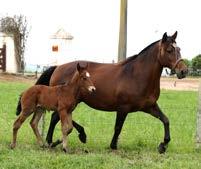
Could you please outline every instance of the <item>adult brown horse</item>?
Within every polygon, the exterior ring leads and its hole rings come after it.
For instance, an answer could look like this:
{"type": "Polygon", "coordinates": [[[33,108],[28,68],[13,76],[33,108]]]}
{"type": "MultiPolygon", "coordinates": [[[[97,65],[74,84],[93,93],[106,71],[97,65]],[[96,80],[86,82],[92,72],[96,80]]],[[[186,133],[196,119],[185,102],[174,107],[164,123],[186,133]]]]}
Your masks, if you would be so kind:
{"type": "MultiPolygon", "coordinates": [[[[90,72],[92,81],[96,87],[96,91],[91,95],[83,92],[80,96],[79,101],[84,102],[91,107],[99,110],[110,111],[117,111],[114,136],[113,137],[110,146],[113,149],[117,149],[117,141],[127,114],[131,112],[142,111],[151,115],[161,120],[164,125],[164,141],[160,143],[158,149],[160,153],[164,153],[170,140],[169,121],[168,119],[159,107],[157,103],[160,93],[160,79],[163,68],[167,67],[176,73],[178,78],[180,79],[185,77],[187,73],[187,68],[180,55],[180,49],[176,44],[177,31],[172,36],[168,36],[165,32],[162,39],[153,43],[141,51],[139,54],[132,56],[121,62],[116,64],[106,64],[91,62],[88,63],[88,71],[90,72]]],[[[55,68],[51,68],[44,73],[38,81],[37,83],[43,82],[48,83],[45,79],[50,79],[50,85],[52,86],[65,83],[65,82],[70,80],[76,68],[77,61],[59,66],[55,68]]],[[[54,128],[59,119],[59,115],[55,112],[52,116],[51,122],[47,137],[48,144],[52,142],[52,136],[54,128]]],[[[74,122],[74,127],[78,128],[82,131],[82,135],[85,135],[83,128],[79,128],[77,123],[74,122]]],[[[84,64],[87,62],[85,61],[79,61],[79,63],[84,64]]]]}

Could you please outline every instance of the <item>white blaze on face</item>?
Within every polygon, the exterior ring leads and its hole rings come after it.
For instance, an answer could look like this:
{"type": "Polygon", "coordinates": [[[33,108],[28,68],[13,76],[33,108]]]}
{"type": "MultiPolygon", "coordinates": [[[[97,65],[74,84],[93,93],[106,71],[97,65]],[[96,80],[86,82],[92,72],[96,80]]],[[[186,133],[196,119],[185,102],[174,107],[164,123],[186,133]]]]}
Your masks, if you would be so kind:
{"type": "Polygon", "coordinates": [[[90,77],[90,76],[89,72],[86,72],[86,77],[90,77]]]}
{"type": "Polygon", "coordinates": [[[176,43],[173,43],[173,47],[176,49],[178,47],[176,43]]]}

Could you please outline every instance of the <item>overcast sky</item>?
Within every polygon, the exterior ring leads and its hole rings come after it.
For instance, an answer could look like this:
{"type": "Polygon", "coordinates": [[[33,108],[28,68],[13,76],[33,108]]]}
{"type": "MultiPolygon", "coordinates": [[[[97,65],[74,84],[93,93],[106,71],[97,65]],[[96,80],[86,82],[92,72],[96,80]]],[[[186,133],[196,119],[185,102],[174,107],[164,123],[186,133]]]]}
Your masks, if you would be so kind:
{"type": "MultiPolygon", "coordinates": [[[[114,59],[116,60],[118,52],[119,11],[120,9],[120,0],[59,0],[55,1],[29,0],[7,0],[1,2],[0,9],[1,16],[4,15],[22,14],[27,16],[28,22],[31,28],[30,32],[25,56],[26,62],[34,64],[39,63],[46,64],[50,48],[48,43],[51,35],[57,31],[61,27],[74,36],[73,44],[75,49],[74,54],[77,59],[84,59],[103,62],[110,62],[114,59]]],[[[128,56],[138,53],[149,44],[161,38],[164,32],[166,32],[170,35],[174,33],[177,29],[178,32],[177,43],[180,47],[182,56],[189,59],[201,53],[201,27],[200,14],[201,0],[184,0],[169,0],[165,1],[161,0],[128,0],[128,26],[127,49],[127,56],[128,56]]]]}

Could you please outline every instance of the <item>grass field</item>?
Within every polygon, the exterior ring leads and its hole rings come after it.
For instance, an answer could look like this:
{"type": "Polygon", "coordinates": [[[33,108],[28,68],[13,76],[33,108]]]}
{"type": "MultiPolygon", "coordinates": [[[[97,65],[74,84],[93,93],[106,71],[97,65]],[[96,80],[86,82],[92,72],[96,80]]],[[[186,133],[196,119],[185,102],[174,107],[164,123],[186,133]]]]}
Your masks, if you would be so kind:
{"type": "MultiPolygon", "coordinates": [[[[190,168],[201,168],[201,150],[196,148],[195,139],[196,125],[197,99],[198,95],[197,92],[185,91],[171,91],[163,90],[160,97],[159,104],[170,120],[171,140],[166,154],[160,155],[157,151],[157,146],[163,138],[163,126],[160,121],[146,114],[138,112],[129,114],[122,131],[120,137],[117,151],[110,151],[109,146],[113,134],[113,130],[115,119],[115,112],[101,112],[90,108],[84,104],[80,104],[74,112],[73,117],[76,121],[83,125],[88,136],[86,144],[82,144],[78,139],[75,128],[69,138],[69,146],[70,150],[69,154],[64,154],[61,150],[61,145],[54,149],[43,149],[38,146],[34,135],[29,125],[30,117],[19,131],[17,148],[14,150],[10,150],[9,145],[11,141],[12,125],[16,118],[15,111],[19,93],[29,86],[27,84],[10,82],[0,82],[0,169],[14,169],[44,169],[69,168],[80,169],[84,168],[99,169],[103,168],[107,169],[120,168],[147,168],[151,169],[162,168],[177,168],[181,169],[190,168]]],[[[57,125],[55,132],[54,139],[61,138],[60,125],[57,125]]],[[[46,120],[45,129],[46,133],[49,123],[51,113],[46,113],[46,120]]]]}

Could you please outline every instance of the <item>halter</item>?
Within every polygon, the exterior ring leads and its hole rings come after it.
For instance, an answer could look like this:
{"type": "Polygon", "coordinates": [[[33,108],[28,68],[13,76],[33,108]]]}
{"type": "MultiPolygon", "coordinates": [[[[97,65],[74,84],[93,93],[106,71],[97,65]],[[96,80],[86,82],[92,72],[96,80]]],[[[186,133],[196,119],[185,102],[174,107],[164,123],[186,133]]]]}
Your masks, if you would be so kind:
{"type": "MultiPolygon", "coordinates": [[[[174,72],[176,67],[178,65],[180,61],[184,61],[183,60],[182,58],[177,58],[177,60],[172,69],[174,72]]],[[[173,47],[175,48],[176,51],[177,45],[176,43],[175,43],[173,43],[173,47]]]]}
{"type": "Polygon", "coordinates": [[[174,71],[176,67],[179,63],[181,61],[185,61],[181,58],[179,58],[174,65],[172,69],[174,71]]]}

